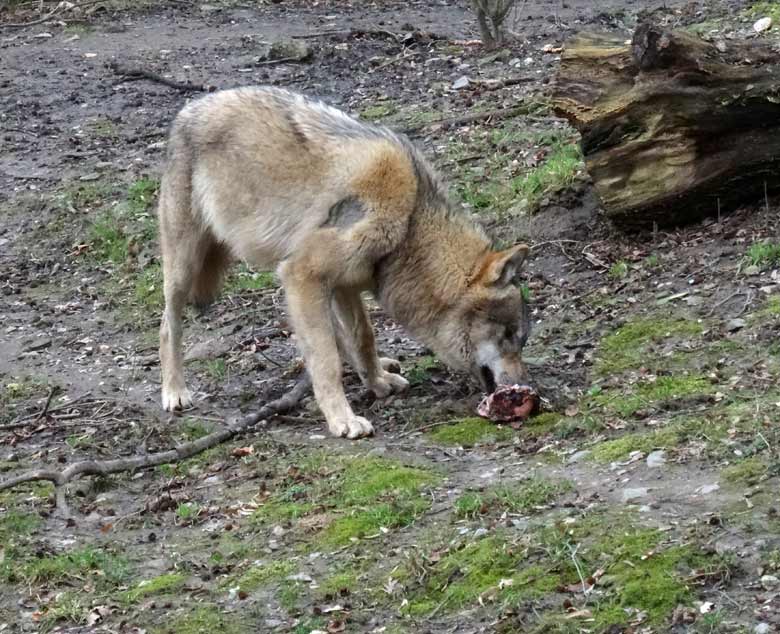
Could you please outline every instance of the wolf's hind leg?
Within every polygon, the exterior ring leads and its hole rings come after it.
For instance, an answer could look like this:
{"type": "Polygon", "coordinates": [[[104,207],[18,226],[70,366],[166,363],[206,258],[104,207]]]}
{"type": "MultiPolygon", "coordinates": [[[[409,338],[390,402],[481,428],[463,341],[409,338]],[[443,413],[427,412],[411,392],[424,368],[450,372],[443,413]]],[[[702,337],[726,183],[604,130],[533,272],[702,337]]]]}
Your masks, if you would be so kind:
{"type": "Polygon", "coordinates": [[[400,374],[389,372],[390,369],[401,369],[397,361],[377,356],[374,333],[365,307],[359,293],[351,288],[335,289],[333,302],[337,318],[337,335],[340,349],[360,376],[366,388],[372,391],[377,398],[383,398],[395,392],[400,392],[408,388],[409,384],[400,374]]]}
{"type": "Polygon", "coordinates": [[[209,230],[193,219],[190,203],[190,185],[189,178],[174,171],[163,178],[160,195],[159,212],[165,308],[161,320],[159,349],[162,380],[161,400],[163,408],[168,411],[186,408],[192,404],[192,396],[185,384],[183,364],[182,337],[183,333],[182,312],[188,300],[203,301],[215,294],[224,269],[228,262],[224,247],[216,242],[209,230]]]}

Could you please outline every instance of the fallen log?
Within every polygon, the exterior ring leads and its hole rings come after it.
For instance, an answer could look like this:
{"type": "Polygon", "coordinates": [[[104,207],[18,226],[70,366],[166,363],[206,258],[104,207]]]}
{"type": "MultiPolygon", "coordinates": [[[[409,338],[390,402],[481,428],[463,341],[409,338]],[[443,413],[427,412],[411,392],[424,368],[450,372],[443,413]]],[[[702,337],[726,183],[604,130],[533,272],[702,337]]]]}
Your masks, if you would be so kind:
{"type": "Polygon", "coordinates": [[[678,225],[729,210],[780,190],[780,53],[763,41],[730,41],[710,43],[683,31],[668,31],[646,22],[638,27],[630,43],[616,37],[585,33],[575,36],[565,47],[553,91],[553,110],[579,130],[585,163],[607,215],[624,228],[678,225]]]}

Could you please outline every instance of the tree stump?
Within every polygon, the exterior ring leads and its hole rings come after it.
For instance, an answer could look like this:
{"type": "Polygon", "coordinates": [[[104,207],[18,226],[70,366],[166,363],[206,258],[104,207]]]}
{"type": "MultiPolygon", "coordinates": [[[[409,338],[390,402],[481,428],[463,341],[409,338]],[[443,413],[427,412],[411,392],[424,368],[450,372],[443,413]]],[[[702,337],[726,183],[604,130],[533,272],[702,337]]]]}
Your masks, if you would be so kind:
{"type": "Polygon", "coordinates": [[[762,41],[709,43],[683,31],[668,31],[647,23],[639,25],[630,43],[616,37],[585,33],[575,36],[565,47],[554,89],[554,111],[581,132],[584,160],[608,216],[625,228],[678,225],[732,209],[741,204],[763,199],[766,194],[780,191],[780,53],[762,41]]]}

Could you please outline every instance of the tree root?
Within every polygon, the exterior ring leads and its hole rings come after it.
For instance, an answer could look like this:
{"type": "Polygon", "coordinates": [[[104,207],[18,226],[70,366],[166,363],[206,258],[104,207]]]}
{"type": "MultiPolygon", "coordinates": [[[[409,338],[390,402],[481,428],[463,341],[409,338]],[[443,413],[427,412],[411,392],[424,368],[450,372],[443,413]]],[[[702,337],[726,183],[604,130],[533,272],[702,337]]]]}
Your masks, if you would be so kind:
{"type": "Polygon", "coordinates": [[[187,82],[179,82],[168,79],[156,73],[142,69],[126,68],[114,62],[109,65],[113,72],[121,77],[114,85],[132,81],[147,80],[156,83],[184,92],[213,92],[216,88],[202,84],[194,84],[187,82]]]}
{"type": "Polygon", "coordinates": [[[184,460],[225,442],[242,433],[246,432],[260,421],[290,411],[306,396],[311,386],[311,382],[308,374],[304,374],[290,391],[281,397],[265,405],[255,412],[236,420],[229,421],[225,427],[206,436],[165,451],[150,454],[107,460],[85,460],[71,464],[61,471],[50,469],[41,469],[29,471],[0,482],[0,491],[12,488],[21,484],[34,481],[50,481],[55,485],[57,510],[65,517],[69,517],[70,513],[65,495],[65,485],[81,475],[106,475],[143,469],[184,460]]]}

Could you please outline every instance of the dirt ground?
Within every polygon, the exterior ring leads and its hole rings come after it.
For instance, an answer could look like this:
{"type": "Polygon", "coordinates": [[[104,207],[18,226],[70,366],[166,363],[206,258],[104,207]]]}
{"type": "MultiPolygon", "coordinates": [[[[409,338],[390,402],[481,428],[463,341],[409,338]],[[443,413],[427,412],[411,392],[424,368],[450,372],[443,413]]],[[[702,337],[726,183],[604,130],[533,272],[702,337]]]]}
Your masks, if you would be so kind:
{"type": "MultiPolygon", "coordinates": [[[[708,36],[742,36],[762,14],[780,16],[777,2],[527,0],[510,19],[511,42],[497,53],[483,51],[466,1],[282,2],[96,3],[26,28],[0,27],[0,481],[31,469],[163,450],[204,435],[289,389],[301,368],[274,276],[237,266],[219,303],[186,319],[187,371],[196,406],[174,418],[160,411],[156,340],[161,300],[154,206],[168,124],[192,93],[117,72],[117,66],[217,88],[270,83],[313,94],[354,114],[407,132],[449,180],[453,194],[504,244],[527,239],[534,252],[524,274],[534,319],[526,357],[544,400],[543,411],[517,431],[473,418],[481,394],[468,378],[452,374],[375,306],[372,311],[382,352],[400,359],[412,390],[384,401],[372,401],[349,371],[345,379],[357,412],[375,421],[376,437],[353,442],[328,438],[316,405],[308,398],[297,411],[186,461],[113,477],[83,477],[65,490],[72,518],[57,513],[52,485],[38,481],[0,491],[0,632],[220,632],[527,633],[780,632],[780,345],[780,224],[777,200],[760,201],[691,227],[626,237],[604,222],[578,155],[576,134],[549,113],[548,90],[565,38],[584,29],[630,34],[641,14],[708,36]],[[449,125],[452,117],[510,107],[517,116],[449,125]],[[523,78],[504,88],[479,81],[523,78]]],[[[0,24],[38,19],[37,3],[0,3],[0,24]]]]}

